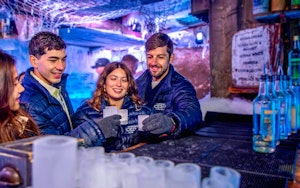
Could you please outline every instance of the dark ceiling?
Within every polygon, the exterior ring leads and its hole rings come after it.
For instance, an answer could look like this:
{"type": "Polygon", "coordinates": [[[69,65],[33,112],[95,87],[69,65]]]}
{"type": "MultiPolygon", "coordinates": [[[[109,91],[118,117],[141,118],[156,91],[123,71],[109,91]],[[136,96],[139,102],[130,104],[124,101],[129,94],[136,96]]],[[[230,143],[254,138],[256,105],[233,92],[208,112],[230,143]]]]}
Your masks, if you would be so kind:
{"type": "Polygon", "coordinates": [[[115,28],[118,27],[124,27],[124,17],[135,15],[134,19],[143,21],[144,30],[149,33],[159,30],[167,32],[178,31],[203,23],[202,19],[191,14],[191,0],[87,0],[83,1],[79,0],[0,0],[0,19],[7,18],[13,19],[15,15],[24,15],[25,21],[30,19],[35,21],[41,22],[40,29],[57,30],[67,43],[80,46],[91,47],[107,47],[114,48],[115,44],[123,47],[135,45],[140,45],[144,43],[143,37],[134,37],[115,28]],[[100,23],[108,20],[111,25],[105,29],[99,27],[100,23]]]}

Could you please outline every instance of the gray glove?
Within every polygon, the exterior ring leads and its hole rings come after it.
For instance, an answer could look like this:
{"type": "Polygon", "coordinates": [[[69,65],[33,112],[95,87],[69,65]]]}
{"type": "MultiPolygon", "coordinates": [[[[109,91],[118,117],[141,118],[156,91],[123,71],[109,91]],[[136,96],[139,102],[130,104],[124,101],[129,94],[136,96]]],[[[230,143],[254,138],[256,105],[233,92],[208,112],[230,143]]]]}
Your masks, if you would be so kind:
{"type": "Polygon", "coordinates": [[[164,115],[161,113],[157,113],[151,115],[142,122],[144,126],[142,127],[144,131],[148,131],[153,134],[158,134],[169,133],[174,125],[174,123],[171,118],[167,117],[169,116],[164,115]]]}
{"type": "Polygon", "coordinates": [[[105,138],[116,137],[118,133],[120,126],[120,122],[121,116],[119,115],[114,115],[103,118],[98,123],[98,124],[101,130],[105,137],[105,138]]]}

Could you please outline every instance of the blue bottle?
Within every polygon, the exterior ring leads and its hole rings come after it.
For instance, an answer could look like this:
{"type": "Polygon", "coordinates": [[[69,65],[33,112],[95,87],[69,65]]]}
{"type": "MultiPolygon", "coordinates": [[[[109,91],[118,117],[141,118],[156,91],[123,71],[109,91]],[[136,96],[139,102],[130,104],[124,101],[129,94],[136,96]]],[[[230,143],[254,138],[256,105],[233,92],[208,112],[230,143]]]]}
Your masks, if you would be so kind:
{"type": "Polygon", "coordinates": [[[295,91],[296,95],[296,112],[297,116],[296,114],[297,120],[297,124],[296,122],[297,126],[297,129],[299,132],[300,128],[300,86],[292,86],[294,91],[295,91]]]}
{"type": "Polygon", "coordinates": [[[288,131],[287,118],[288,113],[287,112],[287,101],[286,96],[283,91],[282,82],[282,76],[280,75],[275,75],[275,91],[280,104],[279,114],[280,118],[280,140],[284,140],[288,138],[288,131]]]}
{"type": "Polygon", "coordinates": [[[295,86],[300,86],[300,51],[299,36],[295,35],[297,36],[293,36],[293,47],[290,51],[288,55],[288,75],[290,75],[292,79],[292,84],[295,86]]]}
{"type": "Polygon", "coordinates": [[[288,134],[289,135],[291,135],[292,131],[292,123],[291,125],[292,117],[292,110],[291,106],[292,100],[292,96],[290,92],[288,92],[287,83],[287,76],[285,75],[280,75],[281,77],[282,90],[285,96],[286,100],[286,114],[287,112],[286,119],[286,123],[288,134]]]}
{"type": "Polygon", "coordinates": [[[280,109],[280,102],[275,92],[275,86],[274,82],[275,78],[274,75],[269,75],[267,81],[268,79],[268,87],[269,95],[274,102],[275,104],[275,111],[274,109],[275,117],[275,131],[276,145],[279,145],[280,143],[280,121],[279,110],[277,109],[280,109]]]}
{"type": "Polygon", "coordinates": [[[297,133],[297,127],[300,125],[297,125],[299,117],[297,117],[297,97],[294,89],[292,85],[292,80],[290,75],[287,75],[286,78],[285,86],[286,90],[290,95],[291,97],[290,104],[290,108],[289,112],[291,119],[291,129],[292,133],[297,133]]]}
{"type": "Polygon", "coordinates": [[[298,118],[296,121],[297,129],[300,130],[300,47],[299,36],[295,35],[294,37],[293,35],[293,47],[290,51],[288,55],[288,75],[290,75],[293,89],[296,94],[296,117],[298,118]]]}
{"type": "Polygon", "coordinates": [[[264,153],[271,153],[275,152],[276,146],[276,141],[275,134],[276,130],[275,123],[276,122],[275,117],[275,103],[269,95],[267,79],[267,75],[262,75],[260,78],[259,92],[257,96],[253,101],[253,150],[257,152],[264,153]]]}

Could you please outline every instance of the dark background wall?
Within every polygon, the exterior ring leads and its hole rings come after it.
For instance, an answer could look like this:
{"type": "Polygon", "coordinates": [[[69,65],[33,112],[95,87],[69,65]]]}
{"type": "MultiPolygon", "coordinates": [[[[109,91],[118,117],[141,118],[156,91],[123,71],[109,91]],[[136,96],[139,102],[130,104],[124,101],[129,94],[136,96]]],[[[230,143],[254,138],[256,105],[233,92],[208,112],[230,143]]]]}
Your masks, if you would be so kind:
{"type": "Polygon", "coordinates": [[[260,24],[254,20],[252,13],[252,0],[215,0],[210,2],[209,18],[210,36],[210,59],[211,81],[211,96],[216,97],[224,97],[226,98],[230,96],[229,87],[233,86],[232,85],[231,63],[232,55],[232,37],[237,31],[258,26],[260,24]]]}

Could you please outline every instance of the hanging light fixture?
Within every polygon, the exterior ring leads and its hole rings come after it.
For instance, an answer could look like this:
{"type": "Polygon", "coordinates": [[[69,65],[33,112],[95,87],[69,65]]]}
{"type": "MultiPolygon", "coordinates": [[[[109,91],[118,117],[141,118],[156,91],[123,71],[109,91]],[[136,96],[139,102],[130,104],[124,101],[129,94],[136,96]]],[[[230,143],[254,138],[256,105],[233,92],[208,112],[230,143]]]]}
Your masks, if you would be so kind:
{"type": "Polygon", "coordinates": [[[202,31],[198,31],[196,34],[196,43],[199,44],[203,44],[204,36],[202,31]]]}
{"type": "Polygon", "coordinates": [[[141,32],[141,24],[138,22],[134,22],[136,23],[132,23],[134,24],[130,27],[132,27],[132,31],[137,32],[141,32]]]}

